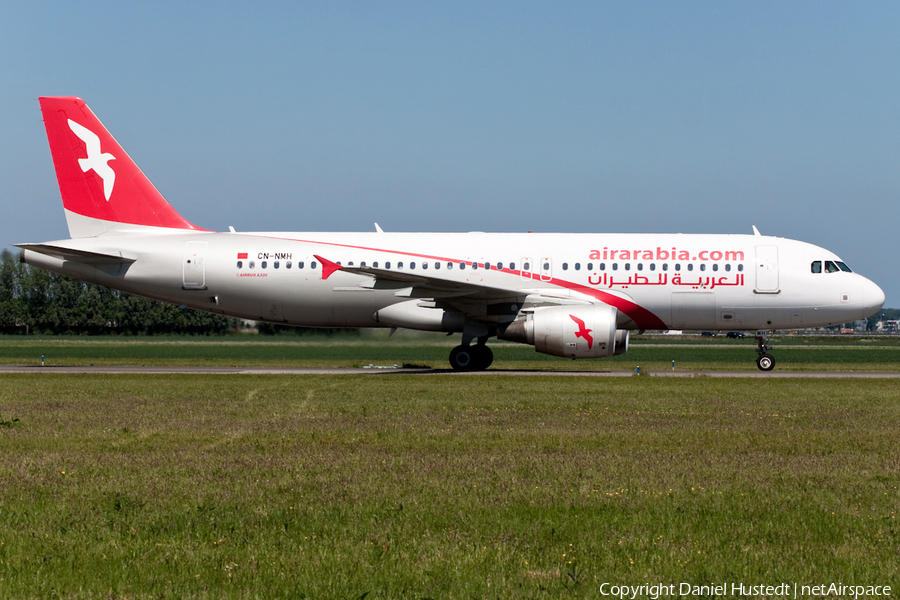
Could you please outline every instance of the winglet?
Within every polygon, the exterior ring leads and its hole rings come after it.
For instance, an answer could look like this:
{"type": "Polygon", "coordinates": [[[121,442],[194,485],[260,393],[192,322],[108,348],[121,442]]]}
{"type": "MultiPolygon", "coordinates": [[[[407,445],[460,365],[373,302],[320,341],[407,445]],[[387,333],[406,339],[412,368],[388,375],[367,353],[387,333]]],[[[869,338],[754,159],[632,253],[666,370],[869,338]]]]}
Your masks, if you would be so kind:
{"type": "Polygon", "coordinates": [[[318,255],[313,255],[322,265],[322,279],[327,280],[334,272],[342,269],[342,266],[334,262],[328,260],[318,255]]]}

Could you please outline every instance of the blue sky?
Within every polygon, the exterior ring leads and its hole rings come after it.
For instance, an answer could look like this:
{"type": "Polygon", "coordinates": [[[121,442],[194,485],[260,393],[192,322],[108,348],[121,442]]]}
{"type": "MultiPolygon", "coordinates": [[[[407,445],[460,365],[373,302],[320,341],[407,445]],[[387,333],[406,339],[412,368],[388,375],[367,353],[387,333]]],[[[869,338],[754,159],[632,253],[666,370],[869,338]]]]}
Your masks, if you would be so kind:
{"type": "Polygon", "coordinates": [[[893,265],[898,251],[897,213],[900,185],[900,4],[809,2],[527,2],[131,3],[37,2],[0,4],[0,174],[5,184],[5,218],[0,221],[2,245],[68,237],[37,101],[39,95],[81,95],[167,198],[189,220],[210,229],[325,231],[372,230],[374,221],[391,231],[518,231],[748,233],[755,224],[763,233],[799,239],[827,247],[885,289],[888,307],[900,307],[900,285],[893,265]]]}

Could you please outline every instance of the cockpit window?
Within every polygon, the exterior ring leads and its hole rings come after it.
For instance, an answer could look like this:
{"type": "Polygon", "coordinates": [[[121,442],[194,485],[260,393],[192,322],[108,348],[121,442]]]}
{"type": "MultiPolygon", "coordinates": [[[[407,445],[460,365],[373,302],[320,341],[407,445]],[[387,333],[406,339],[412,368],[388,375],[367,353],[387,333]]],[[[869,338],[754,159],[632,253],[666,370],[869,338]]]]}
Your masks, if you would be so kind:
{"type": "Polygon", "coordinates": [[[828,273],[832,273],[837,272],[841,269],[836,265],[834,261],[825,261],[825,272],[828,273]]]}
{"type": "Polygon", "coordinates": [[[836,263],[841,270],[841,271],[848,272],[848,273],[853,271],[846,265],[846,264],[840,261],[836,261],[836,263]]]}
{"type": "Polygon", "coordinates": [[[821,273],[822,271],[822,261],[813,261],[811,264],[811,273],[821,273]]]}

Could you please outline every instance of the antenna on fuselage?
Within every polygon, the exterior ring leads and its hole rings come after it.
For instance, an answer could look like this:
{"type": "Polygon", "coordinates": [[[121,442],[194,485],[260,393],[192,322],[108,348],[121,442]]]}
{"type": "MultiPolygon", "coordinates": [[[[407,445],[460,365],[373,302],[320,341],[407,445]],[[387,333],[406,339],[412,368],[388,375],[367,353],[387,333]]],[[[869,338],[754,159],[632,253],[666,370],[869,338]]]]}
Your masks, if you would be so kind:
{"type": "Polygon", "coordinates": [[[373,224],[374,225],[377,233],[384,233],[384,232],[377,222],[373,224]]]}
{"type": "Polygon", "coordinates": [[[753,225],[752,228],[755,236],[761,236],[761,234],[755,225],[753,225]]]}

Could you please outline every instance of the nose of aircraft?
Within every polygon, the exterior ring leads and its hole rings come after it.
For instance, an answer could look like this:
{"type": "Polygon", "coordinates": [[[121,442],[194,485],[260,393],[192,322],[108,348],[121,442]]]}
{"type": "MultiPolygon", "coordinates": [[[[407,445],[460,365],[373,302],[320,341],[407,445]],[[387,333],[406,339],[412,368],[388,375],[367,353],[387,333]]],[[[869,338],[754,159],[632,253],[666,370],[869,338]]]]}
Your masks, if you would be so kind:
{"type": "Polygon", "coordinates": [[[877,284],[867,279],[862,288],[862,317],[865,318],[870,316],[882,308],[885,301],[885,296],[883,290],[877,284]]]}

